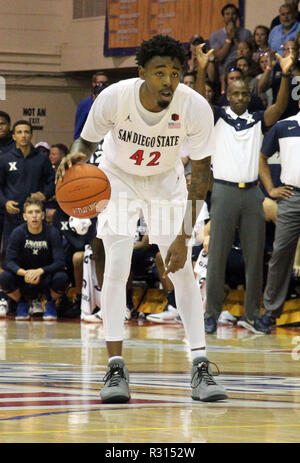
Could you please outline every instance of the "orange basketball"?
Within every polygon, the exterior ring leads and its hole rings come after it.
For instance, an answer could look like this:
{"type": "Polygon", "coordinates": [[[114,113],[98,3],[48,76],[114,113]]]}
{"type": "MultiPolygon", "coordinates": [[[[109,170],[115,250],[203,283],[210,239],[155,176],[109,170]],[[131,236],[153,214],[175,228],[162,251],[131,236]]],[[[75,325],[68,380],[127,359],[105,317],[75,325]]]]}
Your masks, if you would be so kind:
{"type": "Polygon", "coordinates": [[[110,198],[111,194],[110,182],[104,172],[94,165],[85,163],[78,163],[66,170],[65,174],[62,181],[57,182],[56,187],[56,199],[59,205],[64,212],[71,216],[79,218],[91,218],[95,217],[104,210],[110,198]]]}

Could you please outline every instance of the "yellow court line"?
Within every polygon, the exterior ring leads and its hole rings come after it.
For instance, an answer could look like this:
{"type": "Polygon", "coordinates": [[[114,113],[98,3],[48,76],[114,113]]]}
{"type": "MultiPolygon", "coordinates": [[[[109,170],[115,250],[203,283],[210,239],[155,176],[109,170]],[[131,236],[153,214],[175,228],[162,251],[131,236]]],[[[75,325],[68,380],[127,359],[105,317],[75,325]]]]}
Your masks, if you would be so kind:
{"type": "MultiPolygon", "coordinates": [[[[156,427],[134,428],[110,428],[88,429],[57,430],[33,431],[22,431],[0,432],[0,435],[8,435],[12,434],[16,435],[29,434],[40,434],[57,433],[92,432],[101,432],[140,431],[155,431],[182,430],[182,426],[178,427],[156,427]]],[[[267,424],[265,425],[242,425],[220,426],[191,426],[187,428],[190,430],[213,429],[224,429],[245,428],[279,428],[296,427],[300,427],[300,424],[267,424]]]]}

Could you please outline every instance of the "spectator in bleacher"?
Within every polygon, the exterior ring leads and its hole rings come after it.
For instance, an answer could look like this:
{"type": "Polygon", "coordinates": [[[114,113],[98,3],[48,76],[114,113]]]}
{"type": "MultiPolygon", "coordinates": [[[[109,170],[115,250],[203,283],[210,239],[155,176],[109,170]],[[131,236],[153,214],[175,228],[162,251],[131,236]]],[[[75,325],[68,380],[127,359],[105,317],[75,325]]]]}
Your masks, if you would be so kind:
{"type": "Polygon", "coordinates": [[[217,92],[217,88],[215,84],[207,80],[205,82],[205,97],[211,106],[212,105],[216,104],[217,92]]]}
{"type": "Polygon", "coordinates": [[[18,303],[17,307],[16,320],[29,320],[29,300],[42,295],[46,296],[45,312],[43,316],[44,320],[53,320],[57,318],[55,302],[66,290],[69,284],[69,280],[65,268],[65,262],[61,239],[57,230],[53,227],[44,222],[43,202],[35,197],[30,197],[25,200],[23,208],[24,223],[15,228],[9,238],[3,267],[4,271],[0,274],[0,286],[7,295],[18,303]]]}
{"type": "Polygon", "coordinates": [[[259,25],[255,27],[252,38],[254,46],[253,49],[253,53],[252,57],[256,62],[258,61],[260,56],[265,53],[269,51],[268,36],[269,38],[270,29],[267,27],[263,25],[259,25]]]}
{"type": "Polygon", "coordinates": [[[279,8],[280,25],[274,27],[271,31],[269,35],[268,41],[270,49],[282,55],[283,53],[283,46],[287,41],[291,41],[295,39],[300,29],[300,22],[297,21],[294,8],[288,4],[284,4],[279,8]]]}
{"type": "Polygon", "coordinates": [[[191,37],[188,47],[187,56],[184,72],[195,72],[197,71],[197,67],[198,65],[195,53],[196,47],[200,44],[204,43],[205,41],[203,37],[201,35],[195,34],[195,35],[191,37]]]}
{"type": "Polygon", "coordinates": [[[265,106],[266,107],[270,106],[273,101],[273,92],[271,86],[271,81],[272,61],[271,63],[272,58],[271,53],[267,52],[260,55],[258,62],[260,69],[260,73],[256,76],[257,82],[257,88],[258,94],[262,100],[265,106]],[[269,88],[264,92],[261,91],[263,81],[269,82],[268,83],[269,88]]]}
{"type": "MultiPolygon", "coordinates": [[[[294,115],[298,113],[298,107],[299,91],[298,93],[300,71],[299,50],[296,41],[289,41],[283,44],[283,57],[292,56],[294,61],[294,64],[287,77],[289,85],[288,100],[288,104],[286,109],[280,118],[283,119],[294,115]]],[[[282,72],[279,63],[271,57],[268,66],[259,83],[259,92],[264,92],[271,88],[273,95],[273,102],[275,101],[280,87],[282,72]]]]}
{"type": "Polygon", "coordinates": [[[255,78],[256,74],[253,71],[253,64],[252,59],[246,58],[248,57],[240,56],[236,61],[236,67],[242,70],[243,74],[243,78],[247,83],[249,87],[251,94],[256,94],[257,96],[258,90],[258,83],[256,77],[255,78]]]}
{"type": "Polygon", "coordinates": [[[42,152],[48,155],[49,155],[50,151],[50,147],[48,143],[44,141],[43,141],[36,143],[35,148],[38,150],[36,151],[42,152]]]}
{"type": "Polygon", "coordinates": [[[249,59],[252,59],[253,52],[253,48],[252,44],[250,40],[246,40],[239,42],[237,45],[237,58],[241,57],[245,57],[249,59]]]}
{"type": "Polygon", "coordinates": [[[61,143],[57,143],[52,145],[51,146],[49,156],[50,161],[55,171],[57,170],[57,168],[61,161],[63,157],[67,155],[69,151],[67,146],[61,143]]]}
{"type": "Polygon", "coordinates": [[[14,229],[19,225],[24,222],[22,213],[23,205],[27,197],[33,194],[41,200],[46,200],[53,196],[55,189],[55,174],[48,157],[45,153],[40,152],[31,144],[32,136],[32,126],[28,121],[20,120],[15,123],[13,127],[13,137],[16,143],[15,147],[0,157],[0,206],[5,207],[5,211],[3,237],[3,252],[5,252],[8,238],[14,229]]]}
{"type": "Polygon", "coordinates": [[[91,84],[91,94],[87,97],[80,101],[76,111],[74,133],[74,141],[80,137],[81,132],[86,120],[89,113],[91,107],[94,101],[97,96],[97,92],[94,91],[97,86],[104,86],[108,85],[109,81],[107,74],[102,71],[100,71],[93,74],[91,84]]]}
{"type": "MultiPolygon", "coordinates": [[[[298,8],[299,0],[285,0],[283,4],[291,6],[294,11],[295,18],[296,18],[299,23],[300,21],[300,13],[298,10],[298,8]]],[[[280,25],[280,15],[278,15],[272,20],[271,24],[270,29],[272,29],[276,26],[280,25]]]]}
{"type": "Polygon", "coordinates": [[[194,88],[195,84],[195,73],[193,72],[186,72],[183,76],[183,84],[184,84],[190,87],[190,88],[194,88]]]}
{"type": "Polygon", "coordinates": [[[89,244],[96,234],[96,219],[81,219],[71,218],[63,211],[58,207],[53,216],[53,225],[59,232],[62,240],[68,275],[73,287],[75,288],[75,300],[73,305],[69,310],[63,311],[60,315],[64,318],[80,318],[81,310],[81,293],[83,277],[83,264],[85,245],[89,244]]]}
{"type": "Polygon", "coordinates": [[[233,4],[229,3],[222,8],[221,12],[224,22],[224,28],[216,31],[211,34],[209,41],[210,48],[214,50],[214,55],[219,64],[219,72],[221,76],[224,73],[226,68],[237,56],[237,46],[239,42],[251,39],[251,31],[237,25],[239,14],[238,8],[233,4]]]}
{"type": "MultiPolygon", "coordinates": [[[[205,41],[201,35],[196,34],[190,38],[186,62],[183,70],[183,74],[190,73],[190,72],[194,73],[196,78],[198,63],[195,54],[196,47],[200,44],[205,44],[204,47],[206,47],[205,41]]],[[[218,80],[219,76],[218,75],[218,71],[213,54],[209,62],[206,70],[208,79],[212,81],[218,80]]]]}

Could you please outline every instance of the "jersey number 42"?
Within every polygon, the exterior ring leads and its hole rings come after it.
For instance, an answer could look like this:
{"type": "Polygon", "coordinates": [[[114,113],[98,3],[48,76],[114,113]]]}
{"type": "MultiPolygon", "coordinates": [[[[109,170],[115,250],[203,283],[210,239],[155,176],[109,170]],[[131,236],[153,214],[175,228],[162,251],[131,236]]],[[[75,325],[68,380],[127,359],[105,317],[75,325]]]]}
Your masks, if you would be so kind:
{"type": "MultiPolygon", "coordinates": [[[[138,150],[129,158],[135,161],[135,165],[142,165],[143,161],[145,161],[144,156],[144,150],[138,150]]],[[[160,152],[156,151],[153,152],[148,155],[153,158],[145,165],[148,166],[155,166],[159,165],[158,159],[160,158],[161,154],[160,152]]]]}

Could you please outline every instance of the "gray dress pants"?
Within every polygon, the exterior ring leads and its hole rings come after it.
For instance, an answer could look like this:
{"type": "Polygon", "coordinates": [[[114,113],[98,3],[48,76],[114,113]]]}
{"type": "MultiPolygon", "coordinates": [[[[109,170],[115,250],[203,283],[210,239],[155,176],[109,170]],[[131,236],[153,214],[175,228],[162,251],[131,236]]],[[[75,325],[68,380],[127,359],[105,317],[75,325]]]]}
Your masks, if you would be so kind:
{"type": "Polygon", "coordinates": [[[225,274],[228,255],[231,250],[236,229],[238,229],[245,265],[246,290],[245,295],[245,314],[248,319],[253,320],[259,316],[262,295],[264,247],[265,239],[265,218],[262,204],[264,196],[258,185],[245,189],[241,189],[235,186],[214,183],[211,200],[211,225],[206,286],[207,294],[207,302],[205,318],[213,317],[217,320],[222,310],[224,295],[225,274]]]}
{"type": "Polygon", "coordinates": [[[278,212],[275,232],[275,236],[272,255],[269,262],[267,282],[264,294],[264,301],[265,313],[270,316],[278,317],[281,315],[286,298],[291,277],[295,253],[300,232],[300,192],[294,191],[294,196],[280,200],[278,204],[278,212]]]}

